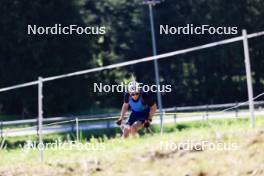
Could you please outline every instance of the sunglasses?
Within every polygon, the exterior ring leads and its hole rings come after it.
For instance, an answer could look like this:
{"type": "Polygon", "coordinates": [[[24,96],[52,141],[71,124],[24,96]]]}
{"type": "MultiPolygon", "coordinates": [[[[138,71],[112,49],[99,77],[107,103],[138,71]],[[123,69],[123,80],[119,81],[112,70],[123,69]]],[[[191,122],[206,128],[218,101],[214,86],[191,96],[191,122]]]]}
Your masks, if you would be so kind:
{"type": "Polygon", "coordinates": [[[131,93],[130,95],[132,96],[139,95],[139,93],[131,93]]]}

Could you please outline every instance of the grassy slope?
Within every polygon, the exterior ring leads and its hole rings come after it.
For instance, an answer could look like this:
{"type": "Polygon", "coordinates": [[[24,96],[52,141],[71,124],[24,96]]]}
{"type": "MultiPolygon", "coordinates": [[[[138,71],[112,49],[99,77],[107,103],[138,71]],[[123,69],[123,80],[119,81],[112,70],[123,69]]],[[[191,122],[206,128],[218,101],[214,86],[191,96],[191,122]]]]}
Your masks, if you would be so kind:
{"type": "Polygon", "coordinates": [[[103,145],[103,150],[95,151],[82,151],[74,150],[68,151],[58,150],[54,151],[50,149],[45,150],[45,164],[39,165],[38,151],[23,152],[19,149],[7,151],[0,151],[1,160],[0,161],[0,175],[91,175],[187,175],[264,175],[264,119],[258,119],[256,129],[249,129],[247,120],[234,120],[218,121],[202,122],[179,124],[177,126],[171,125],[166,127],[167,133],[162,136],[158,134],[153,136],[147,135],[137,138],[127,140],[117,139],[108,139],[100,143],[96,139],[91,140],[90,145],[95,146],[103,145]],[[203,150],[191,149],[186,151],[181,149],[176,150],[172,149],[168,150],[160,149],[161,142],[173,142],[174,144],[188,140],[195,141],[205,140],[212,142],[218,141],[226,145],[237,144],[237,150],[211,150],[207,148],[203,150]]]}

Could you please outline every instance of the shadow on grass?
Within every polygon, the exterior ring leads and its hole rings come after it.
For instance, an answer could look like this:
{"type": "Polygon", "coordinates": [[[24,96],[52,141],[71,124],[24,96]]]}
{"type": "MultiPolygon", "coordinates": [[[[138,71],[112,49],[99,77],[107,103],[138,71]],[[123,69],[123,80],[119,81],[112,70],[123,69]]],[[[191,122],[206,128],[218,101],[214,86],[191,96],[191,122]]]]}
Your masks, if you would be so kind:
{"type": "Polygon", "coordinates": [[[190,125],[182,124],[178,124],[177,126],[176,124],[176,128],[180,131],[183,131],[181,130],[187,129],[191,127],[190,125]]]}

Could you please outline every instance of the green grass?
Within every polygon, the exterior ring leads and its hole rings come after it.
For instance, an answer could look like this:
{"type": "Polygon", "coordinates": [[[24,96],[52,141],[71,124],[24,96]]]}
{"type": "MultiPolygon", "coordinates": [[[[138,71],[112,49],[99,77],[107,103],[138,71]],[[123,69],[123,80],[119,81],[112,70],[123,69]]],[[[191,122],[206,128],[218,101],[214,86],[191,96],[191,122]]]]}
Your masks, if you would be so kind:
{"type": "MultiPolygon", "coordinates": [[[[249,120],[247,119],[231,119],[229,120],[218,120],[200,121],[188,122],[172,124],[165,124],[164,127],[164,133],[168,133],[186,130],[190,129],[194,130],[198,128],[213,128],[217,130],[219,129],[217,128],[225,128],[225,126],[236,125],[245,127],[245,128],[249,126],[249,120]]],[[[107,129],[96,129],[90,130],[80,131],[80,140],[83,141],[88,141],[92,138],[114,138],[121,135],[121,131],[120,128],[111,128],[107,129]]],[[[8,149],[15,149],[15,148],[29,140],[37,141],[38,137],[35,135],[29,135],[31,136],[27,136],[11,137],[5,138],[7,145],[8,149]]],[[[53,142],[58,139],[64,140],[76,140],[76,133],[74,130],[74,132],[45,134],[44,137],[44,142],[53,142]]],[[[153,132],[158,134],[160,132],[160,128],[159,125],[152,125],[151,128],[153,132]]],[[[264,117],[258,117],[257,125],[264,123],[264,117]]],[[[138,134],[143,135],[145,134],[145,130],[141,130],[138,134]]]]}
{"type": "MultiPolygon", "coordinates": [[[[114,129],[110,132],[102,130],[85,131],[82,135],[82,144],[87,144],[86,140],[90,141],[89,145],[92,147],[89,151],[84,150],[80,151],[76,149],[67,151],[63,150],[52,150],[51,148],[44,150],[44,164],[39,163],[39,150],[31,150],[22,152],[21,149],[12,149],[5,151],[0,151],[0,175],[111,175],[184,175],[188,174],[193,175],[264,175],[264,156],[264,118],[257,118],[255,129],[250,129],[248,119],[219,120],[215,120],[184,123],[165,125],[165,132],[163,136],[159,135],[158,130],[158,126],[152,126],[153,130],[157,132],[154,136],[148,134],[126,140],[118,138],[114,138],[118,134],[118,129],[114,129]],[[161,143],[172,142],[175,144],[189,140],[194,141],[199,141],[204,140],[212,142],[220,142],[224,144],[235,144],[239,147],[235,150],[230,150],[222,151],[205,149],[199,150],[192,149],[190,150],[160,149],[161,143]],[[93,150],[91,149],[99,146],[100,150],[93,150]],[[103,134],[108,133],[107,137],[103,134]]],[[[55,134],[51,135],[46,135],[45,139],[63,138],[67,139],[67,134],[55,134]]],[[[19,138],[8,139],[17,141],[19,138]]],[[[70,135],[74,139],[74,134],[70,135]]]]}
{"type": "MultiPolygon", "coordinates": [[[[120,139],[120,128],[108,129],[89,130],[80,132],[80,140],[83,145],[89,144],[91,150],[54,150],[49,148],[44,151],[44,163],[39,162],[39,150],[22,150],[20,147],[24,145],[28,140],[34,141],[38,140],[36,135],[30,136],[14,137],[6,138],[7,150],[0,150],[0,175],[111,175],[194,175],[264,175],[264,130],[264,117],[258,117],[256,123],[256,129],[249,128],[249,120],[247,119],[214,120],[172,124],[166,124],[164,127],[164,136],[159,136],[159,126],[154,124],[151,128],[155,133],[154,137],[141,130],[140,137],[126,140],[120,139]],[[239,149],[234,151],[211,151],[207,149],[201,151],[192,149],[187,151],[171,149],[167,150],[161,150],[160,146],[162,142],[166,143],[171,142],[176,143],[189,140],[194,141],[206,140],[212,142],[220,141],[225,144],[237,143],[239,149]],[[93,150],[98,147],[102,150],[93,150]]],[[[65,144],[72,140],[76,140],[76,132],[69,133],[59,133],[44,135],[44,141],[46,144],[61,141],[65,144]]],[[[36,124],[8,125],[3,129],[8,129],[29,127],[36,124]]],[[[185,117],[185,114],[178,114],[177,117],[185,117]]]]}

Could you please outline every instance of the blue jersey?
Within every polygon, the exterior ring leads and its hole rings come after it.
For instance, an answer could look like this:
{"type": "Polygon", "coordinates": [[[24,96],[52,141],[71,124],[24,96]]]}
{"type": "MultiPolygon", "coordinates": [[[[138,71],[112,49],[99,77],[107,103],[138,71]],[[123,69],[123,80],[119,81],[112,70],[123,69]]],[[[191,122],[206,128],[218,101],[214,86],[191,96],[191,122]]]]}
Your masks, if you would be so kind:
{"type": "Polygon", "coordinates": [[[128,103],[132,111],[137,112],[143,112],[147,110],[152,106],[155,104],[155,103],[152,97],[148,94],[144,92],[141,92],[138,99],[136,100],[135,100],[131,97],[129,93],[125,93],[124,100],[125,103],[128,103]]]}

